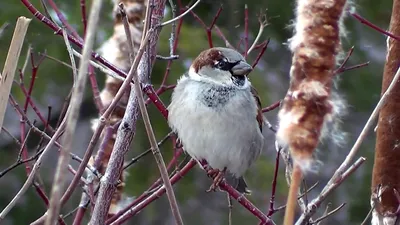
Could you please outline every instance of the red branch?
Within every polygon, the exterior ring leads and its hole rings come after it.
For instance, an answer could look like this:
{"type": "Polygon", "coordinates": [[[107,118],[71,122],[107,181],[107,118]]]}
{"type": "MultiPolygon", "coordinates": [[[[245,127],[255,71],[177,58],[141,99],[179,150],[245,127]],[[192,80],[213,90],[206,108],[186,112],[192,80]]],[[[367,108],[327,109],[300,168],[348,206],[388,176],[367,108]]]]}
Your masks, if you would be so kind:
{"type": "MultiPolygon", "coordinates": [[[[260,60],[261,58],[264,54],[267,48],[270,41],[270,39],[267,39],[267,40],[260,44],[261,47],[262,45],[262,47],[253,64],[252,65],[253,68],[255,68],[260,60]]],[[[247,50],[246,53],[247,55],[247,50]]]]}
{"type": "Polygon", "coordinates": [[[84,35],[84,38],[86,34],[87,22],[86,7],[86,0],[80,0],[81,14],[83,27],[84,33],[83,37],[84,35]]]}
{"type": "Polygon", "coordinates": [[[354,13],[350,13],[350,15],[351,15],[362,23],[383,34],[393,38],[399,41],[400,41],[400,37],[397,36],[390,33],[375,25],[369,21],[358,14],[354,13]]]}
{"type": "Polygon", "coordinates": [[[274,207],[276,191],[277,183],[277,179],[279,167],[280,153],[281,149],[280,148],[276,155],[275,164],[274,175],[272,183],[271,194],[269,208],[267,216],[269,217],[273,215],[276,211],[276,210],[274,207]]]}
{"type": "Polygon", "coordinates": [[[247,52],[249,48],[249,38],[248,21],[249,20],[248,13],[248,8],[247,4],[245,4],[244,15],[244,25],[245,29],[244,33],[245,33],[244,39],[245,45],[244,57],[246,58],[247,56],[247,52]]]}
{"type": "Polygon", "coordinates": [[[53,10],[54,10],[58,18],[61,22],[72,35],[74,37],[80,41],[82,42],[82,39],[76,31],[68,22],[62,13],[58,8],[56,4],[55,4],[53,0],[48,0],[48,2],[53,10]]]}
{"type": "Polygon", "coordinates": [[[209,47],[211,48],[213,47],[212,34],[212,30],[216,22],[216,21],[220,15],[220,12],[221,14],[223,7],[222,9],[222,5],[218,10],[211,23],[208,27],[199,16],[192,10],[191,13],[195,18],[203,27],[205,30],[207,34],[208,44],[209,42],[209,47]]]}
{"type": "MultiPolygon", "coordinates": [[[[261,224],[266,225],[274,225],[274,222],[268,217],[259,209],[250,202],[245,196],[245,195],[239,192],[225,181],[225,179],[219,184],[219,188],[224,191],[226,191],[229,195],[231,197],[236,200],[251,213],[261,220],[261,224]]],[[[207,170],[207,165],[205,162],[201,162],[204,170],[207,170]]]]}

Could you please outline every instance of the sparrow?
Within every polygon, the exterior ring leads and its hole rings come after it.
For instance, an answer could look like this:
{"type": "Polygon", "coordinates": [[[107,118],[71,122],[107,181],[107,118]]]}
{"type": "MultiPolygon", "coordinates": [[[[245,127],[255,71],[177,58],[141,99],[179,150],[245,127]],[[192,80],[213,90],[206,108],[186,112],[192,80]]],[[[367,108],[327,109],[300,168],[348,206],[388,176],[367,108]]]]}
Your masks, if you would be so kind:
{"type": "Polygon", "coordinates": [[[200,162],[205,160],[211,169],[207,171],[214,179],[213,183],[208,191],[216,189],[220,182],[224,179],[241,193],[250,193],[243,178],[243,174],[256,160],[260,154],[264,140],[262,133],[263,121],[260,98],[248,79],[247,75],[254,69],[248,64],[240,53],[232,49],[220,47],[216,47],[202,51],[192,63],[188,72],[179,79],[172,95],[171,102],[168,108],[169,112],[168,123],[171,128],[177,135],[185,151],[193,158],[200,162]]]}

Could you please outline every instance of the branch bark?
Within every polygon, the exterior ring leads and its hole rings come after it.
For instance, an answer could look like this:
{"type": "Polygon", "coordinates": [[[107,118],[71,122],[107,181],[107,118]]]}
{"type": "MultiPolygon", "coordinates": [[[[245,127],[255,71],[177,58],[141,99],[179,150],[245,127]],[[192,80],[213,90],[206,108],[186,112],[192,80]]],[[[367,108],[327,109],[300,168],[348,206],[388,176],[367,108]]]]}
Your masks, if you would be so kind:
{"type": "MultiPolygon", "coordinates": [[[[111,197],[114,192],[116,183],[121,172],[125,153],[129,150],[130,145],[135,133],[136,124],[139,114],[139,102],[134,88],[131,88],[129,99],[125,114],[118,129],[116,141],[113,149],[107,169],[102,179],[99,192],[96,203],[90,223],[91,225],[104,224],[108,209],[110,205],[111,197]]],[[[147,49],[142,56],[137,55],[134,64],[140,61],[137,71],[140,83],[145,84],[149,83],[151,69],[156,58],[156,50],[160,29],[157,29],[163,18],[165,4],[165,0],[153,0],[148,7],[148,18],[146,16],[144,28],[146,34],[143,38],[139,52],[146,47],[147,49]]],[[[136,71],[131,69],[130,73],[135,73],[136,71]]]]}

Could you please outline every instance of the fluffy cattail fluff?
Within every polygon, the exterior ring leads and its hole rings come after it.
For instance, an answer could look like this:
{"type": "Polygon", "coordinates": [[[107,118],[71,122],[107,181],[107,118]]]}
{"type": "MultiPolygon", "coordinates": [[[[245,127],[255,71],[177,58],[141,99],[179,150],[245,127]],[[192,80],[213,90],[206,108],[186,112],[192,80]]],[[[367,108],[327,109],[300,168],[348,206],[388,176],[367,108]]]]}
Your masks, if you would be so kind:
{"type": "Polygon", "coordinates": [[[295,26],[295,34],[289,41],[290,48],[293,53],[292,64],[290,71],[290,87],[283,102],[283,106],[279,113],[279,128],[277,134],[277,138],[280,144],[289,147],[294,162],[301,166],[303,172],[312,169],[313,159],[313,153],[321,139],[330,131],[322,128],[330,126],[328,124],[333,122],[337,115],[343,114],[343,100],[337,95],[332,99],[332,90],[335,68],[341,56],[341,48],[340,37],[344,35],[344,31],[342,23],[346,7],[346,0],[299,0],[297,4],[295,26]]]}
{"type": "MultiPolygon", "coordinates": [[[[105,58],[117,67],[127,72],[128,72],[131,66],[129,55],[129,49],[126,35],[124,29],[121,16],[119,12],[118,4],[123,3],[128,17],[135,52],[137,51],[141,41],[143,25],[142,21],[144,18],[147,0],[113,0],[114,8],[113,7],[114,29],[114,33],[101,47],[100,52],[104,58],[105,58]]],[[[103,143],[101,147],[105,151],[99,152],[90,160],[89,165],[97,169],[102,175],[105,172],[115,141],[117,129],[112,130],[109,128],[104,129],[112,132],[107,141],[103,143]]],[[[122,84],[122,81],[112,77],[107,76],[104,89],[100,92],[100,97],[104,106],[107,107],[111,102],[122,84]]],[[[112,126],[118,123],[123,117],[129,96],[129,90],[127,90],[112,114],[109,120],[109,126],[112,126]]],[[[124,183],[124,174],[122,173],[120,178],[121,183],[118,184],[117,189],[113,196],[110,207],[109,215],[114,215],[124,202],[122,198],[124,183]]],[[[96,129],[98,121],[94,119],[92,129],[96,129]]],[[[104,138],[106,132],[103,132],[102,138],[104,138]]],[[[98,181],[94,181],[95,185],[98,185],[98,181]]]]}
{"type": "MultiPolygon", "coordinates": [[[[400,202],[399,198],[400,188],[400,102],[400,84],[398,81],[387,98],[386,103],[380,110],[378,124],[376,132],[376,137],[375,158],[372,179],[372,185],[371,206],[373,209],[371,225],[391,225],[398,224],[400,202]]],[[[382,82],[382,94],[386,91],[393,79],[400,65],[400,42],[392,38],[388,38],[387,43],[387,53],[382,82]]],[[[394,0],[389,30],[390,33],[396,36],[400,36],[400,0],[394,0]]]]}
{"type": "Polygon", "coordinates": [[[292,175],[284,221],[284,225],[292,225],[294,221],[294,215],[297,199],[297,192],[304,172],[312,170],[314,162],[313,154],[324,134],[323,133],[328,123],[333,121],[335,105],[331,96],[335,69],[340,57],[341,49],[340,38],[343,34],[342,23],[346,8],[347,0],[298,0],[296,9],[295,34],[289,41],[290,48],[293,53],[292,64],[290,71],[290,84],[289,89],[283,101],[283,106],[279,113],[279,128],[277,134],[277,140],[282,145],[288,147],[294,163],[292,175]]]}

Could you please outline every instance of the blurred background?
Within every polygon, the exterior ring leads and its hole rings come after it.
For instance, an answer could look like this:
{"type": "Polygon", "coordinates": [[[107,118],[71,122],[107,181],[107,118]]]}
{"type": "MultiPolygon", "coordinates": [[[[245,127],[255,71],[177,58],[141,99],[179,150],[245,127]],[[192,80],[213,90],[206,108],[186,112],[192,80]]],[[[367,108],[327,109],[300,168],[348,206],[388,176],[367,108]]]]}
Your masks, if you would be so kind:
{"type": "MultiPolygon", "coordinates": [[[[340,130],[335,133],[346,140],[338,143],[329,138],[320,146],[317,156],[323,164],[318,173],[310,174],[305,178],[308,187],[319,181],[318,185],[307,196],[309,200],[315,197],[323,187],[347,154],[380,97],[381,79],[385,55],[386,37],[348,16],[345,21],[347,35],[342,40],[344,53],[354,46],[354,51],[347,65],[353,65],[370,61],[369,66],[340,74],[337,86],[338,92],[347,102],[345,107],[347,114],[342,119],[340,130]]],[[[278,1],[240,0],[203,0],[194,10],[206,24],[210,24],[219,7],[223,5],[223,10],[216,23],[222,30],[231,43],[236,45],[244,35],[244,9],[246,3],[249,11],[250,44],[254,40],[259,28],[258,17],[259,13],[266,13],[269,25],[265,29],[261,41],[271,38],[266,52],[251,76],[251,80],[261,96],[263,107],[270,105],[283,97],[288,87],[291,56],[286,44],[292,33],[290,26],[294,17],[295,1],[283,0],[278,1]]],[[[326,220],[323,224],[361,224],[370,209],[369,203],[371,176],[375,143],[375,135],[371,132],[359,151],[359,156],[367,157],[367,161],[326,200],[314,218],[322,214],[329,203],[332,208],[346,202],[343,209],[326,220]]],[[[174,186],[184,220],[188,224],[228,224],[228,206],[226,194],[221,192],[205,193],[211,182],[199,168],[195,168],[174,186]]],[[[0,35],[0,66],[2,70],[17,18],[22,15],[32,19],[21,55],[19,68],[23,67],[28,47],[31,44],[36,60],[44,51],[50,56],[69,63],[69,57],[62,37],[54,35],[52,30],[33,17],[20,1],[2,0],[0,4],[0,25],[10,24],[0,35]]],[[[67,67],[49,59],[45,59],[39,69],[32,95],[35,102],[43,114],[47,115],[48,106],[52,107],[52,124],[56,124],[59,113],[72,84],[72,71],[67,67]]],[[[260,209],[266,212],[268,208],[276,154],[274,143],[274,134],[269,132],[266,147],[258,162],[247,172],[246,176],[253,193],[250,198],[260,209]]],[[[189,13],[185,18],[180,35],[177,53],[181,57],[173,63],[169,84],[174,84],[177,78],[182,75],[200,51],[207,48],[208,44],[205,30],[189,13]]],[[[133,198],[139,195],[160,176],[153,157],[148,155],[129,169],[129,174],[125,191],[126,197],[133,198]]],[[[45,206],[32,188],[28,192],[6,218],[3,224],[27,224],[35,220],[45,212],[45,206]]],[[[90,120],[98,116],[89,86],[81,111],[80,120],[76,133],[73,152],[82,157],[91,136],[90,120]]],[[[388,28],[393,1],[356,0],[353,5],[358,13],[383,29],[388,28]]],[[[172,224],[172,218],[166,197],[162,197],[125,224],[172,224]]],[[[22,165],[0,178],[0,209],[3,209],[22,186],[26,178],[24,166],[22,165]]],[[[16,161],[19,148],[9,136],[2,132],[0,136],[0,172],[16,161]]],[[[113,23],[111,14],[112,2],[107,0],[102,11],[96,39],[97,49],[113,32],[113,23]]],[[[72,25],[82,34],[81,14],[78,0],[54,0],[72,25]]],[[[40,173],[46,192],[50,192],[58,152],[54,150],[46,159],[42,165],[40,173]]],[[[127,156],[127,160],[148,149],[149,145],[142,122],[140,120],[131,150],[127,156]]],[[[170,132],[165,120],[151,103],[148,110],[158,141],[170,132]]],[[[257,224],[258,220],[234,201],[233,206],[233,224],[257,224]]],[[[8,107],[4,125],[15,137],[20,138],[19,118],[13,107],[8,107]]],[[[276,208],[284,204],[288,188],[286,183],[283,163],[281,162],[277,185],[276,208]]],[[[166,61],[157,61],[152,74],[152,82],[156,89],[161,82],[166,66],[166,61]]],[[[165,27],[160,37],[158,53],[165,56],[169,54],[169,43],[170,27],[165,27]]],[[[74,209],[79,203],[81,189],[77,189],[71,201],[61,210],[64,215],[74,209]]],[[[171,142],[167,142],[161,148],[165,161],[169,161],[173,154],[171,142]]],[[[35,153],[35,147],[40,139],[36,134],[31,136],[28,142],[28,149],[31,155],[35,153]]],[[[25,97],[18,86],[14,85],[12,95],[23,105],[25,97]]],[[[273,124],[277,124],[276,110],[264,114],[273,124]]],[[[104,85],[105,75],[96,70],[96,74],[101,90],[104,85]]],[[[281,223],[283,212],[276,212],[272,218],[277,224],[281,223]]],[[[214,45],[225,46],[224,42],[216,35],[213,35],[214,45]]],[[[29,84],[31,67],[29,63],[25,73],[25,83],[29,84]]],[[[169,104],[170,90],[161,96],[165,104],[169,104]]],[[[254,50],[247,60],[253,62],[259,52],[254,50]]],[[[43,13],[43,8],[38,0],[30,1],[43,13]]],[[[28,113],[30,120],[38,119],[31,109],[28,113]]],[[[171,19],[171,10],[166,8],[166,19],[171,19]]],[[[68,224],[72,223],[73,216],[65,218],[68,224]]],[[[55,13],[50,10],[50,14],[56,19],[55,13]]],[[[77,167],[77,163],[72,161],[72,166],[77,167]]],[[[91,1],[87,1],[88,9],[91,1]]],[[[182,1],[186,5],[190,1],[182,1]]],[[[19,80],[18,73],[15,78],[19,80]]]]}

